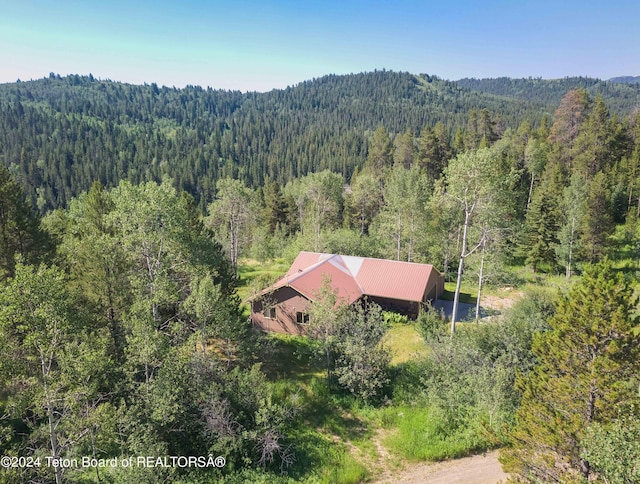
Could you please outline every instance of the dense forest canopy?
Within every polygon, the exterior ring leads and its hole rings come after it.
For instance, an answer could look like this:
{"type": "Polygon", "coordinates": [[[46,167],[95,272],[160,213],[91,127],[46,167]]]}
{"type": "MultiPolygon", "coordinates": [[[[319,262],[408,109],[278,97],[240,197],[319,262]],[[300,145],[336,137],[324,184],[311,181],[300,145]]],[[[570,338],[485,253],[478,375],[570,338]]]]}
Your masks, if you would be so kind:
{"type": "Polygon", "coordinates": [[[308,81],[286,89],[262,93],[215,90],[192,86],[180,89],[150,85],[139,86],[76,75],[62,77],[52,74],[46,79],[0,85],[0,160],[25,190],[32,205],[43,211],[68,204],[71,198],[89,189],[94,179],[111,188],[124,178],[136,184],[170,175],[176,187],[195,195],[202,211],[214,199],[216,179],[227,177],[239,178],[249,186],[258,187],[268,177],[282,184],[311,172],[329,169],[349,180],[354,170],[362,167],[370,149],[369,141],[373,131],[381,125],[392,135],[408,132],[416,137],[424,128],[443,123],[449,144],[474,124],[469,113],[484,112],[499,132],[516,128],[526,119],[536,128],[544,117],[551,117],[566,90],[583,86],[591,93],[599,92],[613,113],[624,116],[639,103],[640,87],[607,83],[585,78],[550,81],[535,80],[445,81],[434,76],[384,71],[341,76],[330,75],[308,81]]]}
{"type": "Polygon", "coordinates": [[[457,85],[465,89],[509,98],[541,103],[546,106],[552,105],[556,106],[569,90],[584,89],[592,96],[598,94],[602,95],[611,110],[620,115],[628,115],[637,107],[640,100],[638,86],[633,85],[632,78],[615,78],[609,81],[585,77],[568,77],[550,80],[540,78],[516,79],[503,77],[499,78],[483,79],[466,78],[456,81],[457,85]]]}

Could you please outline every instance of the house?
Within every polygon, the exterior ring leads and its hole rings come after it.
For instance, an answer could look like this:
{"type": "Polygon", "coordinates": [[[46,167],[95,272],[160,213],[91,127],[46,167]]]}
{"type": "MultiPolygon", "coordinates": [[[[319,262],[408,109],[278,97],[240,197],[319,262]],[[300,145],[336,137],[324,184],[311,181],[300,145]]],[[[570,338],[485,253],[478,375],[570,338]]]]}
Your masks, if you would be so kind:
{"type": "Polygon", "coordinates": [[[251,318],[254,325],[264,330],[292,334],[303,334],[305,325],[309,318],[309,310],[321,286],[324,277],[330,277],[332,287],[338,298],[348,304],[352,304],[364,297],[378,304],[384,309],[404,314],[412,318],[417,316],[420,306],[428,301],[437,299],[444,291],[444,277],[431,265],[379,259],[301,251],[288,271],[282,278],[250,300],[251,306],[251,318]]]}

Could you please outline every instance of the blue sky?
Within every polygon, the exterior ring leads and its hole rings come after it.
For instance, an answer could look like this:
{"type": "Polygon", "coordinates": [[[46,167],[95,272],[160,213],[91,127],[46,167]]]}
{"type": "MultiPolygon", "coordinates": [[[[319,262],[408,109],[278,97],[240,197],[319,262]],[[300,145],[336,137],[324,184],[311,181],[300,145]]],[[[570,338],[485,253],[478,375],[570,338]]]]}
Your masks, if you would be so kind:
{"type": "Polygon", "coordinates": [[[64,0],[58,1],[0,0],[0,82],[41,78],[52,72],[64,75],[74,73],[139,84],[146,82],[179,87],[189,84],[226,89],[268,91],[327,74],[343,74],[384,69],[431,74],[453,80],[465,77],[534,77],[553,78],[581,75],[606,79],[620,75],[640,75],[640,1],[482,1],[355,1],[351,0],[297,1],[182,1],[64,0]]]}

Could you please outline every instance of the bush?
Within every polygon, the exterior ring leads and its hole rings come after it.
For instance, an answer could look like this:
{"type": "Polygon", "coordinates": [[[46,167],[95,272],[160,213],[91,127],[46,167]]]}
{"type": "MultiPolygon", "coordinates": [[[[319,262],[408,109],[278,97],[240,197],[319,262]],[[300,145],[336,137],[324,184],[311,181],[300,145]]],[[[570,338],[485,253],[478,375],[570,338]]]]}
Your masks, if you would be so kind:
{"type": "Polygon", "coordinates": [[[581,457],[587,459],[590,463],[607,482],[618,482],[623,483],[640,482],[640,419],[627,417],[607,425],[595,424],[586,429],[581,457]]]}
{"type": "Polygon", "coordinates": [[[427,305],[420,313],[416,321],[416,328],[426,342],[439,342],[443,337],[447,335],[447,326],[445,317],[442,311],[438,312],[429,302],[427,305]]]}
{"type": "Polygon", "coordinates": [[[385,323],[388,327],[398,324],[408,324],[408,320],[407,316],[397,313],[389,311],[383,311],[383,315],[385,323]]]}
{"type": "Polygon", "coordinates": [[[348,311],[347,316],[340,329],[336,345],[335,374],[341,386],[365,402],[372,402],[379,401],[384,394],[389,380],[388,370],[391,359],[389,351],[380,342],[386,331],[386,327],[380,306],[366,301],[361,305],[356,305],[348,311]]]}

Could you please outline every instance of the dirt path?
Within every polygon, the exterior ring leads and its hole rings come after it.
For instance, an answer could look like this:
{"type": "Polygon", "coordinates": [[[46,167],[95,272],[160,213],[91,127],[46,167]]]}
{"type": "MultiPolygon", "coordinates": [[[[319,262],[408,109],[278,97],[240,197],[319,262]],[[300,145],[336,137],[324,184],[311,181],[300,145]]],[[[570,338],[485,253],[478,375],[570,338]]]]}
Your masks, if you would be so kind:
{"type": "Polygon", "coordinates": [[[427,484],[495,484],[507,481],[508,475],[503,472],[500,464],[497,459],[498,452],[494,451],[485,454],[436,463],[414,464],[391,475],[386,475],[374,483],[379,484],[427,484]]]}
{"type": "Polygon", "coordinates": [[[481,301],[483,307],[485,307],[501,311],[512,307],[515,302],[523,296],[522,291],[518,291],[511,287],[504,287],[499,289],[498,290],[498,295],[490,295],[482,296],[481,301]]]}

